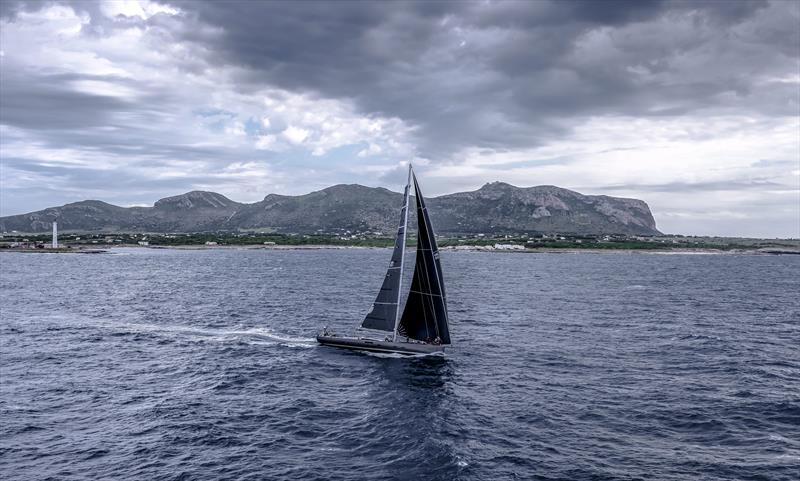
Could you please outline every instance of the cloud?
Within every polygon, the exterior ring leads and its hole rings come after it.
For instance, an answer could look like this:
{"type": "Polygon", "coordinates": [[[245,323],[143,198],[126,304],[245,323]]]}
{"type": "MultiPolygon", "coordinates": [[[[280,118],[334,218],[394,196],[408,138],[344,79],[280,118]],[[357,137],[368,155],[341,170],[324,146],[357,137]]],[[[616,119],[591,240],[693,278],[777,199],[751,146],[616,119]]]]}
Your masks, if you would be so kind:
{"type": "MultiPolygon", "coordinates": [[[[708,202],[710,212],[746,211],[756,217],[757,203],[713,193],[722,188],[768,200],[781,215],[776,232],[800,236],[796,196],[774,194],[777,188],[798,191],[800,140],[796,135],[800,84],[800,5],[781,1],[716,1],[358,2],[132,1],[3,2],[0,6],[0,114],[1,212],[8,215],[71,200],[108,195],[130,205],[204,186],[241,201],[256,200],[268,192],[301,193],[339,181],[400,187],[404,162],[413,161],[423,172],[431,193],[442,193],[479,186],[484,181],[505,180],[520,184],[557,184],[584,190],[643,196],[661,223],[660,212],[697,212],[681,206],[688,191],[698,206],[708,202]],[[126,180],[116,190],[107,187],[114,177],[126,180]]],[[[678,231],[697,227],[685,215],[663,216],[678,231]]],[[[752,234],[764,224],[727,223],[728,228],[752,234]]]]}
{"type": "Polygon", "coordinates": [[[309,135],[310,131],[294,126],[290,126],[285,130],[281,133],[288,141],[294,144],[301,144],[309,135]]]}
{"type": "Polygon", "coordinates": [[[447,3],[433,6],[416,3],[382,5],[360,2],[313,3],[275,2],[179,3],[194,23],[218,26],[221,33],[207,44],[219,63],[246,68],[241,82],[251,85],[268,84],[314,92],[325,98],[352,98],[359,110],[394,117],[416,127],[416,141],[422,155],[439,159],[453,157],[468,147],[496,148],[531,147],[568,134],[575,119],[591,115],[631,115],[651,117],[734,111],[789,116],[797,111],[793,83],[765,86],[766,79],[796,73],[798,8],[785,2],[615,2],[541,2],[447,3]]]}
{"type": "Polygon", "coordinates": [[[67,5],[36,4],[40,9],[21,9],[3,22],[0,80],[2,151],[2,213],[23,212],[61,202],[93,197],[129,204],[196,188],[215,188],[241,200],[256,201],[272,190],[302,192],[306,186],[283,183],[289,176],[271,169],[268,162],[285,163],[288,158],[276,159],[277,153],[299,159],[312,150],[319,155],[347,146],[373,142],[382,144],[390,154],[408,148],[403,138],[408,129],[397,120],[359,113],[347,100],[321,99],[268,86],[243,92],[236,88],[236,68],[217,68],[200,57],[202,48],[175,37],[181,28],[172,17],[181,17],[174,8],[128,7],[120,12],[94,8],[91,13],[81,9],[97,5],[81,2],[74,9],[67,5]],[[261,175],[251,168],[245,178],[232,182],[230,168],[240,163],[259,167],[261,175]],[[109,182],[116,175],[120,182],[109,182]]]}

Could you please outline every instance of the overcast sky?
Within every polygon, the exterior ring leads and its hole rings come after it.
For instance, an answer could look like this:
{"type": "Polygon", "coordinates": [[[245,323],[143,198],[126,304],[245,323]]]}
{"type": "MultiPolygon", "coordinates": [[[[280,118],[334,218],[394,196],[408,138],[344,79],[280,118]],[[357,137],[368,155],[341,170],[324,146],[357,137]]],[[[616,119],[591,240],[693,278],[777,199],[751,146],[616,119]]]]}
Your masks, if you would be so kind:
{"type": "Polygon", "coordinates": [[[400,190],[406,162],[413,161],[428,196],[474,189],[495,179],[521,186],[552,184],[586,193],[633,197],[647,201],[661,230],[668,233],[779,237],[800,237],[800,1],[702,1],[352,2],[145,2],[2,2],[0,9],[0,215],[11,215],[85,199],[99,199],[119,205],[151,205],[156,199],[192,190],[213,190],[240,202],[255,202],[269,193],[302,194],[337,183],[357,183],[400,190]]]}

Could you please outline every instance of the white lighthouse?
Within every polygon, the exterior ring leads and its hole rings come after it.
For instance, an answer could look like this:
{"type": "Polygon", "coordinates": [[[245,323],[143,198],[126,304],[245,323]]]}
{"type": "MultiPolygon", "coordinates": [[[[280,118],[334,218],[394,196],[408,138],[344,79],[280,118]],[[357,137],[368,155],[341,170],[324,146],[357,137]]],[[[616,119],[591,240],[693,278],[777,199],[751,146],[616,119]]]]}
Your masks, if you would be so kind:
{"type": "Polygon", "coordinates": [[[54,221],[52,224],[52,248],[56,249],[57,247],[58,249],[57,228],[57,222],[54,221]]]}

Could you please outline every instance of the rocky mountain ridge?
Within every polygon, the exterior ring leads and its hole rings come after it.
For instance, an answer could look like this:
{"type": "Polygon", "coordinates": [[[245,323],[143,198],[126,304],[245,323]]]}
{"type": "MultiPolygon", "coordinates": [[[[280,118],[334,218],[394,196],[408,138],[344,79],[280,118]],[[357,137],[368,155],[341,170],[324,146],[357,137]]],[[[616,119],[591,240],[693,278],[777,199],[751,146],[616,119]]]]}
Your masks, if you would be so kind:
{"type": "MultiPolygon", "coordinates": [[[[60,230],[86,232],[188,232],[254,230],[269,229],[277,232],[306,233],[329,233],[343,230],[381,232],[387,235],[395,231],[402,194],[382,188],[340,184],[307,194],[295,196],[269,194],[261,201],[249,204],[236,202],[218,193],[195,191],[158,200],[153,207],[121,207],[96,200],[81,201],[25,214],[0,217],[0,232],[48,232],[53,221],[58,221],[60,230]]],[[[427,199],[429,211],[437,231],[442,234],[545,233],[660,235],[648,205],[642,200],[604,196],[587,195],[554,186],[541,186],[522,188],[500,182],[488,183],[476,191],[455,193],[427,199]]]]}

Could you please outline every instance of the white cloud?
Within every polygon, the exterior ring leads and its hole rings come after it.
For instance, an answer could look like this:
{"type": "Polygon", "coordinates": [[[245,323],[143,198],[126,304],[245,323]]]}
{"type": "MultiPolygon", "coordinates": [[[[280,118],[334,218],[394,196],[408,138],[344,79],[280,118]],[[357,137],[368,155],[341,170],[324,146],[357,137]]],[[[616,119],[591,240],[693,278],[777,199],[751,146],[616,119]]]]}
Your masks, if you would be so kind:
{"type": "Polygon", "coordinates": [[[309,137],[310,131],[308,130],[293,126],[290,126],[282,132],[283,137],[293,144],[300,144],[309,137]]]}
{"type": "Polygon", "coordinates": [[[156,14],[161,13],[172,15],[177,14],[180,10],[167,4],[156,3],[145,0],[105,0],[100,3],[102,13],[110,18],[114,18],[118,16],[129,17],[138,17],[142,19],[147,19],[156,14]]]}
{"type": "Polygon", "coordinates": [[[384,151],[378,144],[370,143],[367,148],[360,150],[357,155],[362,158],[367,157],[375,156],[380,154],[384,151]]]}
{"type": "Polygon", "coordinates": [[[134,90],[118,83],[98,80],[77,80],[70,83],[75,90],[92,95],[98,95],[123,98],[134,98],[138,93],[134,90]]]}
{"type": "Polygon", "coordinates": [[[236,121],[228,125],[225,129],[225,133],[237,137],[245,137],[246,135],[245,127],[243,123],[238,121],[236,121]]]}
{"type": "Polygon", "coordinates": [[[263,135],[257,137],[255,148],[259,150],[267,150],[278,151],[282,150],[279,144],[278,138],[274,135],[263,135]]]}
{"type": "Polygon", "coordinates": [[[316,156],[323,156],[332,150],[340,147],[368,143],[374,151],[378,149],[390,157],[401,157],[410,155],[413,151],[410,135],[414,131],[398,119],[377,117],[367,117],[360,114],[352,103],[344,100],[322,99],[310,95],[294,93],[279,89],[269,88],[261,92],[263,109],[259,113],[263,130],[270,130],[285,126],[279,137],[287,143],[283,148],[300,147],[306,149],[316,156]]]}

